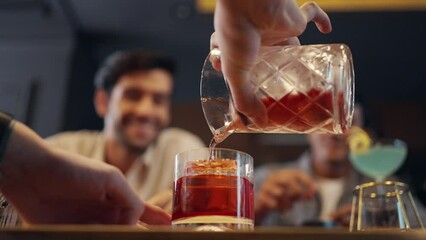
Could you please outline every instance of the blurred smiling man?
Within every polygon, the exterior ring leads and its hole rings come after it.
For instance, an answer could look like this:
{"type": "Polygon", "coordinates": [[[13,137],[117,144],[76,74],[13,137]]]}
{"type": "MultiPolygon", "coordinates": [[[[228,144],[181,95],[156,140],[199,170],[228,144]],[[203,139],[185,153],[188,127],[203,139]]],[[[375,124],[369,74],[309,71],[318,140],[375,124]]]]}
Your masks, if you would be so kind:
{"type": "Polygon", "coordinates": [[[122,61],[114,61],[116,56],[113,56],[105,66],[99,73],[96,79],[95,107],[99,116],[104,118],[105,127],[104,130],[107,146],[106,150],[115,150],[109,153],[106,160],[126,172],[130,166],[125,165],[132,163],[132,156],[128,161],[124,161],[114,158],[108,159],[109,156],[117,155],[121,152],[125,155],[132,155],[138,156],[143,153],[150,144],[154,142],[162,129],[166,127],[170,121],[170,99],[172,92],[173,85],[172,75],[174,72],[174,65],[169,59],[157,57],[147,54],[143,55],[134,53],[126,57],[122,55],[122,61]],[[146,70],[135,68],[132,62],[138,63],[136,57],[139,57],[139,64],[145,66],[146,70]],[[114,69],[118,72],[111,72],[110,69],[114,69]]]}
{"type": "Polygon", "coordinates": [[[178,128],[168,128],[170,120],[170,100],[173,89],[173,75],[175,71],[175,65],[173,61],[164,55],[136,50],[138,51],[119,52],[110,56],[100,68],[95,79],[96,90],[94,98],[95,107],[98,115],[104,119],[104,128],[102,132],[85,130],[81,131],[61,133],[48,138],[48,141],[66,150],[74,152],[96,160],[104,161],[119,168],[125,175],[132,188],[138,193],[141,198],[170,211],[171,199],[171,188],[173,180],[173,167],[175,154],[189,149],[204,147],[203,142],[193,134],[178,128]]]}

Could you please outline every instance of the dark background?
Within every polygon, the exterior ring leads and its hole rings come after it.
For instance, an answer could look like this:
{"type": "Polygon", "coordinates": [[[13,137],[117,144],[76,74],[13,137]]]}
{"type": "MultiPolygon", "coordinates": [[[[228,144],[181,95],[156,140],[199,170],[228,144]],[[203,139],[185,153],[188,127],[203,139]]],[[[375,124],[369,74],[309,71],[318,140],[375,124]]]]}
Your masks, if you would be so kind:
{"type": "MultiPolygon", "coordinates": [[[[207,145],[211,136],[203,117],[199,101],[199,84],[201,67],[209,50],[209,39],[213,29],[213,15],[198,13],[193,0],[33,0],[0,0],[0,104],[0,108],[9,111],[36,130],[41,136],[47,136],[63,130],[92,129],[102,129],[102,122],[95,114],[92,103],[94,73],[102,60],[112,52],[117,50],[139,48],[164,51],[174,57],[178,63],[178,73],[175,79],[175,90],[173,98],[173,125],[185,128],[201,136],[207,145]]],[[[333,25],[333,33],[325,35],[319,33],[313,23],[300,38],[303,44],[324,43],[346,43],[352,50],[355,69],[357,99],[362,102],[366,111],[369,126],[382,136],[402,138],[409,145],[409,153],[405,165],[397,174],[403,175],[424,201],[426,197],[426,88],[426,13],[425,9],[408,11],[329,12],[333,25]]],[[[241,134],[234,134],[220,146],[243,150],[253,155],[257,165],[267,162],[292,160],[307,148],[304,136],[241,134]]]]}

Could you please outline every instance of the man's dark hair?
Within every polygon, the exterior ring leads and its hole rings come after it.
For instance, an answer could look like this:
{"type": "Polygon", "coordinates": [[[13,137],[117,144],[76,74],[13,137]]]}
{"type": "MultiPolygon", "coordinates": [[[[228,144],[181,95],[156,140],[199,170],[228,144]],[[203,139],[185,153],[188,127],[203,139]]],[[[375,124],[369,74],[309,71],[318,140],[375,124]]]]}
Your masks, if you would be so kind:
{"type": "Polygon", "coordinates": [[[114,53],[107,58],[96,73],[95,78],[95,87],[99,89],[103,89],[109,93],[110,93],[115,85],[122,76],[137,71],[147,71],[155,69],[162,69],[168,72],[173,76],[176,68],[174,60],[168,56],[160,53],[138,50],[132,50],[128,51],[122,51],[114,53]]]}

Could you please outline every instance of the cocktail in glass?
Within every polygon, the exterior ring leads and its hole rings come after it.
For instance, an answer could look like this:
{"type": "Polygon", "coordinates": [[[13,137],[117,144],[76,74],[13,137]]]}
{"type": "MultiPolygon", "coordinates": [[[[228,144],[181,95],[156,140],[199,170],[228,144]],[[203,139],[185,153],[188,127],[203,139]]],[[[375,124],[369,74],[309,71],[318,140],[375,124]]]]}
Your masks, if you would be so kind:
{"type": "Polygon", "coordinates": [[[356,170],[365,175],[374,179],[376,182],[363,183],[355,188],[351,217],[350,231],[356,231],[398,229],[405,230],[415,228],[423,228],[423,224],[414,201],[407,184],[393,181],[386,181],[386,179],[400,168],[404,161],[407,154],[407,146],[402,140],[396,139],[388,139],[372,140],[364,130],[355,128],[349,136],[349,143],[351,151],[350,158],[352,164],[356,170]]]}
{"type": "Polygon", "coordinates": [[[404,141],[397,139],[382,139],[377,141],[376,141],[368,148],[362,151],[355,152],[351,151],[350,155],[350,159],[352,163],[356,170],[363,174],[372,178],[377,182],[385,181],[386,177],[391,175],[399,169],[403,163],[406,157],[407,153],[407,147],[404,141]]]}
{"type": "Polygon", "coordinates": [[[251,156],[245,153],[236,150],[216,148],[215,149],[203,148],[180,153],[176,155],[175,164],[175,174],[173,202],[172,225],[176,227],[196,227],[200,229],[226,230],[231,229],[239,229],[241,230],[252,229],[254,224],[254,192],[252,180],[253,174],[253,160],[251,156]]]}

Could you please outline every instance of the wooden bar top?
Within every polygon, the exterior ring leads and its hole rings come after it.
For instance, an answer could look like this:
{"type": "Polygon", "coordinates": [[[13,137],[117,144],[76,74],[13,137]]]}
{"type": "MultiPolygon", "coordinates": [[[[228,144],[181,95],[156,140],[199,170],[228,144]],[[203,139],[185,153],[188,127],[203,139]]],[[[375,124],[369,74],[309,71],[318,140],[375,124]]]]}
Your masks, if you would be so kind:
{"type": "Polygon", "coordinates": [[[138,227],[124,226],[110,226],[106,225],[98,226],[65,225],[57,226],[49,226],[34,226],[22,228],[8,228],[0,229],[0,240],[58,240],[62,239],[69,240],[73,239],[84,240],[142,240],[146,239],[153,240],[161,239],[180,240],[238,240],[242,239],[259,240],[353,240],[357,239],[364,240],[422,240],[426,239],[426,231],[418,230],[414,230],[405,232],[389,230],[385,231],[363,232],[350,233],[347,229],[298,228],[256,228],[255,230],[246,232],[240,231],[216,232],[199,232],[188,230],[180,230],[168,228],[161,228],[157,227],[146,230],[138,227]]]}

